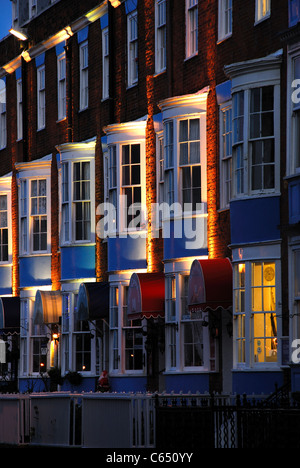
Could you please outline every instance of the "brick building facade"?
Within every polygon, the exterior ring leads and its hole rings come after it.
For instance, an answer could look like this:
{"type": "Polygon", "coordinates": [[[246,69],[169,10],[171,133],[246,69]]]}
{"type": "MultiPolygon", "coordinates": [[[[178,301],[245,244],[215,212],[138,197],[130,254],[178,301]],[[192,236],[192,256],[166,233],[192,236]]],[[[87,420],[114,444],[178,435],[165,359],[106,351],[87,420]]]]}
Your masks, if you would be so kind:
{"type": "Polygon", "coordinates": [[[297,321],[299,272],[299,190],[295,119],[298,111],[290,106],[291,78],[297,76],[298,1],[270,0],[208,0],[143,0],[71,2],[67,0],[13,1],[13,28],[26,30],[29,39],[21,41],[10,34],[0,42],[2,96],[7,100],[0,114],[0,193],[7,222],[2,229],[3,256],[0,265],[0,296],[19,300],[19,333],[12,335],[5,323],[9,310],[2,307],[3,338],[12,344],[18,336],[20,354],[14,362],[2,363],[2,372],[17,380],[20,391],[45,385],[40,374],[58,366],[64,377],[75,371],[82,375],[81,389],[94,391],[99,374],[107,368],[112,391],[225,391],[269,393],[288,380],[297,385],[297,364],[290,352],[297,335],[297,321]]]}

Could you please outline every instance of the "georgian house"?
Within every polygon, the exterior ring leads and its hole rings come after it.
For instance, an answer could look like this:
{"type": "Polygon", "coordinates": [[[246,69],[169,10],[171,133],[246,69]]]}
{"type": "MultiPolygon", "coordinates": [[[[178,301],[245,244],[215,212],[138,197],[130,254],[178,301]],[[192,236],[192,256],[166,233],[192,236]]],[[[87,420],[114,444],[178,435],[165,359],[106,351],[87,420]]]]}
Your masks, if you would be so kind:
{"type": "MultiPolygon", "coordinates": [[[[298,108],[299,2],[274,0],[210,0],[204,3],[197,0],[88,0],[80,5],[69,0],[45,0],[37,2],[13,0],[13,29],[26,35],[20,40],[11,33],[1,41],[0,98],[0,277],[2,341],[21,352],[8,354],[0,365],[3,380],[7,375],[20,391],[43,389],[49,370],[57,367],[64,378],[75,372],[81,376],[80,390],[95,391],[99,374],[107,369],[111,392],[142,391],[272,393],[276,386],[291,381],[292,389],[297,389],[299,372],[293,348],[297,350],[299,302],[299,201],[298,108]]],[[[61,389],[70,388],[66,377],[61,389]]]]}

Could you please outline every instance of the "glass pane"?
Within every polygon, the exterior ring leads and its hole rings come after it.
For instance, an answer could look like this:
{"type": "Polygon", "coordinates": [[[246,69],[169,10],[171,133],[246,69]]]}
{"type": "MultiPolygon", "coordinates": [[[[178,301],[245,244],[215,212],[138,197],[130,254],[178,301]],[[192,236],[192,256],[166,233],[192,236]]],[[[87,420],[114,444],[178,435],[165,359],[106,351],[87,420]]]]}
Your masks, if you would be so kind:
{"type": "Polygon", "coordinates": [[[140,184],[140,165],[133,165],[131,169],[131,184],[134,185],[140,184]]]}
{"type": "Polygon", "coordinates": [[[188,164],[188,143],[181,143],[180,146],[180,165],[184,165],[188,164]]]}
{"type": "Polygon", "coordinates": [[[190,163],[192,164],[196,163],[200,163],[200,143],[198,142],[194,142],[190,143],[190,163]]]}
{"type": "Polygon", "coordinates": [[[200,123],[199,119],[191,119],[190,122],[190,140],[199,140],[200,138],[200,123]]]}
{"type": "Polygon", "coordinates": [[[122,164],[129,164],[130,160],[129,162],[129,145],[124,145],[126,146],[122,146],[122,164]]]}
{"type": "Polygon", "coordinates": [[[184,120],[179,122],[179,142],[184,142],[188,141],[188,120],[184,120]]]}
{"type": "Polygon", "coordinates": [[[135,145],[131,145],[131,163],[139,163],[140,161],[140,145],[138,144],[133,144],[135,145]]]}
{"type": "Polygon", "coordinates": [[[274,110],[273,109],[273,86],[262,87],[262,111],[274,110]]]}

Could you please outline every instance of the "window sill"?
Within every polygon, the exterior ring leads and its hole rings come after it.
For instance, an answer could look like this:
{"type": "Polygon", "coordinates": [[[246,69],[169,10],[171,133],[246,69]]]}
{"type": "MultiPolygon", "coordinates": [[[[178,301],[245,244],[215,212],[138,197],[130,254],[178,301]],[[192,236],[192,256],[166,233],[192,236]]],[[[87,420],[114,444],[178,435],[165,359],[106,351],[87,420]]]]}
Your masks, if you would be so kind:
{"type": "Polygon", "coordinates": [[[220,37],[217,41],[217,45],[220,45],[221,44],[231,37],[232,37],[232,33],[230,33],[222,37],[220,37]]]}
{"type": "Polygon", "coordinates": [[[269,13],[263,17],[259,19],[256,19],[254,23],[254,26],[256,26],[260,24],[271,17],[271,13],[269,13]]]}
{"type": "Polygon", "coordinates": [[[160,71],[155,72],[155,75],[154,73],[153,78],[159,77],[160,76],[166,73],[166,68],[165,68],[160,71]]]}
{"type": "Polygon", "coordinates": [[[198,56],[198,51],[194,53],[184,59],[184,62],[186,62],[191,59],[198,56]]]}

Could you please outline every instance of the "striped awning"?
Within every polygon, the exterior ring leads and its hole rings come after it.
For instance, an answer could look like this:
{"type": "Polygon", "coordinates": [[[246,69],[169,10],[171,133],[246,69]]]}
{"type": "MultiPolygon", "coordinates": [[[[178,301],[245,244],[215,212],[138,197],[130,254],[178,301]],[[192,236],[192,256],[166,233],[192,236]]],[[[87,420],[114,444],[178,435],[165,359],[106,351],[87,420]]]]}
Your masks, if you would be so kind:
{"type": "Polygon", "coordinates": [[[47,324],[58,324],[62,313],[62,295],[61,291],[44,291],[38,290],[36,293],[34,309],[33,323],[36,325],[47,324]]]}
{"type": "Polygon", "coordinates": [[[7,334],[12,334],[20,332],[20,297],[0,297],[0,332],[7,334]]]}

